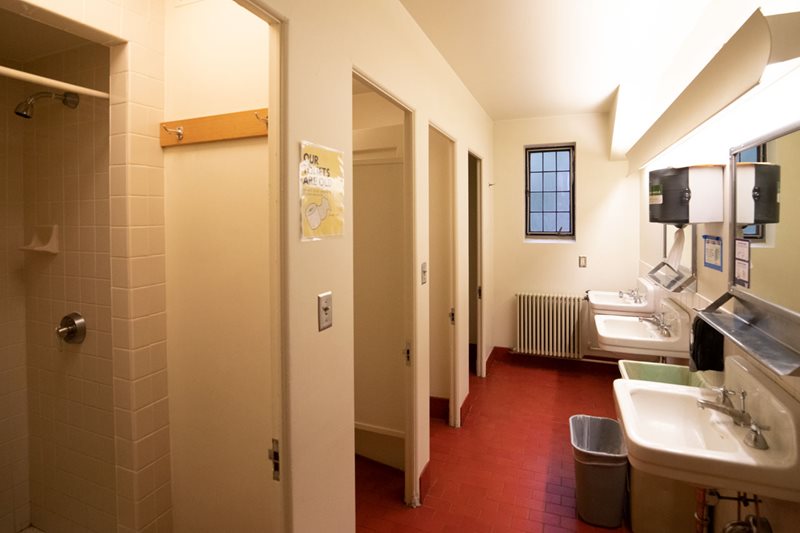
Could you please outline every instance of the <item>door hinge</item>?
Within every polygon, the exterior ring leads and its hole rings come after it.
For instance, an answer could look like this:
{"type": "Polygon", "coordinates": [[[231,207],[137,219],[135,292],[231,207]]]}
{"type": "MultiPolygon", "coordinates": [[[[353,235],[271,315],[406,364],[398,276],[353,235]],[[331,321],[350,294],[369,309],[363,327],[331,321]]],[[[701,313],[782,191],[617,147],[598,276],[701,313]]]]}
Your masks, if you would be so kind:
{"type": "Polygon", "coordinates": [[[404,350],[404,354],[406,365],[410,366],[411,362],[411,347],[410,343],[406,343],[404,350]]]}
{"type": "Polygon", "coordinates": [[[450,308],[449,317],[451,324],[455,324],[455,312],[454,308],[450,308]]]}
{"type": "Polygon", "coordinates": [[[482,299],[482,288],[483,287],[479,286],[477,288],[477,297],[478,299],[482,299]]]}
{"type": "Polygon", "coordinates": [[[280,481],[280,460],[279,443],[278,439],[272,439],[272,447],[268,451],[268,455],[269,459],[272,463],[273,467],[273,480],[280,481]]]}

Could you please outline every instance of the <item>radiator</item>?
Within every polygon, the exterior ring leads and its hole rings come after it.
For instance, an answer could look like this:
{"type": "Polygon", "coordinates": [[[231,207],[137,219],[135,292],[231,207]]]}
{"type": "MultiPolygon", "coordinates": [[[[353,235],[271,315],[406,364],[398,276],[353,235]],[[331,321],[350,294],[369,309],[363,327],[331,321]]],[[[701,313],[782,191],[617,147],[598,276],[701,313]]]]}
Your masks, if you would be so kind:
{"type": "Polygon", "coordinates": [[[515,352],[565,358],[580,358],[580,312],[582,297],[578,296],[538,294],[523,294],[516,294],[517,312],[517,328],[515,352]]]}

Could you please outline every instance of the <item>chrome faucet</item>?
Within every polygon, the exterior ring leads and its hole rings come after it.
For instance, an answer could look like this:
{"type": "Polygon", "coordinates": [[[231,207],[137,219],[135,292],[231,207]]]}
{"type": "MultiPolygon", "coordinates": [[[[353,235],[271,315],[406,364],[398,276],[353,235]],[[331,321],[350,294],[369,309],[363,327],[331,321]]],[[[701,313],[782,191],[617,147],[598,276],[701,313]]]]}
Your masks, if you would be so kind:
{"type": "Polygon", "coordinates": [[[638,287],[627,291],[622,291],[621,289],[618,293],[620,300],[627,296],[631,297],[635,303],[641,303],[643,296],[639,292],[638,287]]]}
{"type": "Polygon", "coordinates": [[[731,407],[708,400],[702,399],[697,399],[697,406],[702,409],[706,409],[706,408],[714,410],[730,416],[735,425],[745,427],[750,426],[752,419],[749,413],[745,411],[731,407]]]}
{"type": "Polygon", "coordinates": [[[639,322],[646,322],[654,324],[658,329],[661,335],[665,337],[671,337],[671,327],[666,321],[663,313],[655,313],[650,316],[644,317],[639,317],[639,322]]]}
{"type": "Polygon", "coordinates": [[[709,400],[701,399],[697,399],[697,406],[701,409],[711,409],[730,416],[735,425],[745,427],[750,430],[744,439],[746,444],[754,448],[764,450],[768,449],[768,445],[762,433],[762,430],[768,430],[769,426],[762,426],[758,424],[746,410],[746,399],[747,395],[746,391],[742,389],[739,394],[741,405],[740,409],[734,408],[729,396],[737,394],[723,385],[722,387],[712,389],[721,395],[721,403],[717,403],[709,400]]]}

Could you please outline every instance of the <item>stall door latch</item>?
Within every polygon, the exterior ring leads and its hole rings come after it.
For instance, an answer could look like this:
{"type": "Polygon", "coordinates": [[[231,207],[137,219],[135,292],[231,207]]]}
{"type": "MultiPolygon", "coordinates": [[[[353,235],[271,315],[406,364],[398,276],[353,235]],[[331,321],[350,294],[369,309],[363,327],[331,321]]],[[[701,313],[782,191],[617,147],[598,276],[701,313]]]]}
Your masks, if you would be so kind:
{"type": "Polygon", "coordinates": [[[268,451],[268,455],[269,459],[272,463],[273,467],[273,480],[280,481],[280,462],[279,447],[279,443],[278,439],[272,439],[272,447],[268,451]]]}

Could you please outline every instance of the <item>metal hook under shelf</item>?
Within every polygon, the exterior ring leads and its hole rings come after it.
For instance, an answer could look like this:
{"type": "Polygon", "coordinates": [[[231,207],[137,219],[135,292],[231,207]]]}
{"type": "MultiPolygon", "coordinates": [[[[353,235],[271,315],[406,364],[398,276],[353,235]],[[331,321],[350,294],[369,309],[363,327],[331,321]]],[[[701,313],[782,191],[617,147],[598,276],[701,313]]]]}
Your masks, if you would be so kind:
{"type": "Polygon", "coordinates": [[[175,134],[176,136],[178,141],[182,141],[184,136],[184,131],[182,126],[178,126],[177,128],[169,128],[165,125],[162,125],[163,130],[168,133],[171,134],[175,134]]]}
{"type": "Polygon", "coordinates": [[[259,114],[257,110],[254,114],[257,120],[264,122],[265,125],[268,125],[268,116],[262,117],[259,114]]]}

